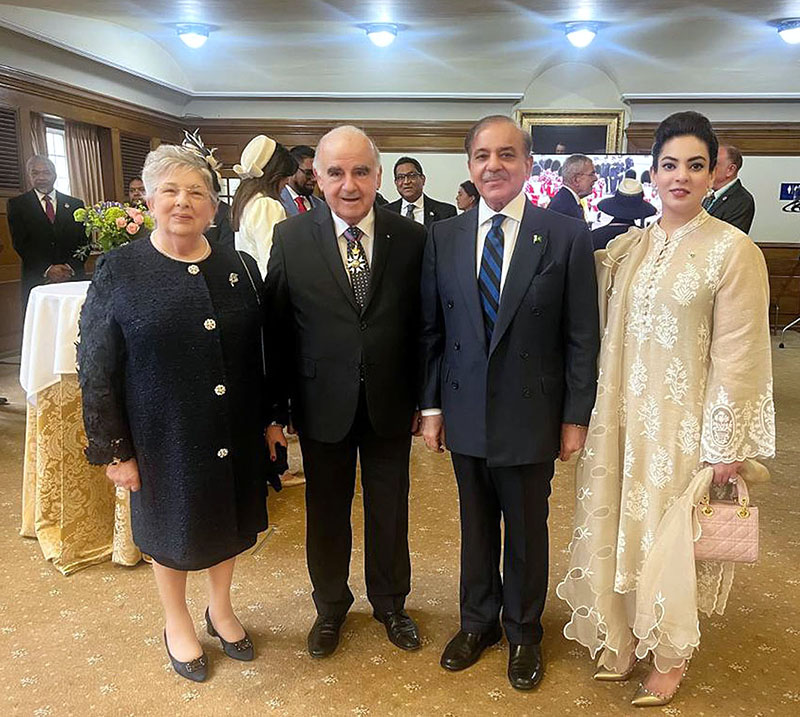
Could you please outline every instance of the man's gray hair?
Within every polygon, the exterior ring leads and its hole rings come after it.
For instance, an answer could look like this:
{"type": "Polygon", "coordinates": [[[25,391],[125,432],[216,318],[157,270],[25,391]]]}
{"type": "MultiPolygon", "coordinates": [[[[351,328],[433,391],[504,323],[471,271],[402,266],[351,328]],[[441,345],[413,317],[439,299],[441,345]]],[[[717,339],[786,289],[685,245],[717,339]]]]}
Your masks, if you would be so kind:
{"type": "Polygon", "coordinates": [[[34,165],[40,163],[46,164],[53,173],[53,174],[57,174],[56,166],[46,155],[36,154],[29,158],[26,163],[26,172],[29,173],[34,165]]]}
{"type": "Polygon", "coordinates": [[[581,154],[573,154],[566,159],[562,168],[562,179],[564,184],[572,184],[576,176],[582,173],[587,163],[593,162],[588,156],[581,154]]]}
{"type": "Polygon", "coordinates": [[[142,171],[142,180],[145,186],[145,194],[147,198],[151,197],[160,183],[170,174],[176,170],[195,170],[201,174],[209,194],[215,204],[219,202],[219,195],[215,189],[211,171],[205,159],[192,150],[177,145],[163,144],[147,154],[142,171]]]}
{"type": "Polygon", "coordinates": [[[380,153],[374,142],[364,131],[357,127],[352,125],[340,125],[327,132],[318,142],[313,162],[313,166],[317,173],[321,174],[321,166],[319,163],[320,156],[324,150],[326,142],[336,138],[342,135],[347,135],[356,136],[365,139],[368,143],[373,154],[376,169],[380,168],[381,164],[380,153]]]}

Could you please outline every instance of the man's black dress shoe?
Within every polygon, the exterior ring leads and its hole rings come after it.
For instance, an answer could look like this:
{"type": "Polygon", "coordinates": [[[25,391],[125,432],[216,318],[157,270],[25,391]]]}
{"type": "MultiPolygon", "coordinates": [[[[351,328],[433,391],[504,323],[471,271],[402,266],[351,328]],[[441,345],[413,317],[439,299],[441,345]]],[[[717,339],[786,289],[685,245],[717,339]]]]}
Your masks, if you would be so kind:
{"type": "Polygon", "coordinates": [[[225,654],[234,659],[242,661],[250,661],[254,659],[254,648],[251,639],[245,630],[244,638],[234,642],[228,642],[222,636],[218,634],[211,621],[208,607],[205,613],[206,626],[208,634],[219,639],[225,654]]]}
{"type": "Polygon", "coordinates": [[[421,648],[421,643],[417,626],[411,617],[404,610],[400,610],[381,614],[373,613],[375,619],[384,624],[389,640],[395,645],[404,650],[411,651],[421,648]]]}
{"type": "Polygon", "coordinates": [[[318,616],[309,633],[307,642],[309,654],[313,657],[318,658],[326,657],[332,654],[338,646],[340,634],[340,629],[344,621],[344,616],[338,617],[334,617],[318,616]]]}
{"type": "Polygon", "coordinates": [[[509,651],[508,676],[511,686],[519,690],[531,690],[538,686],[543,676],[544,671],[540,645],[536,644],[521,645],[515,644],[509,644],[509,651]]]}
{"type": "Polygon", "coordinates": [[[499,624],[485,633],[476,633],[461,631],[448,643],[442,655],[440,663],[443,668],[452,671],[458,671],[468,668],[478,660],[484,649],[499,642],[502,637],[502,631],[499,624]]]}
{"type": "Polygon", "coordinates": [[[174,670],[181,676],[189,680],[197,682],[203,682],[207,676],[207,667],[208,663],[206,654],[203,652],[199,658],[186,662],[182,662],[173,657],[169,649],[167,641],[166,631],[164,629],[164,639],[166,650],[174,670]]]}

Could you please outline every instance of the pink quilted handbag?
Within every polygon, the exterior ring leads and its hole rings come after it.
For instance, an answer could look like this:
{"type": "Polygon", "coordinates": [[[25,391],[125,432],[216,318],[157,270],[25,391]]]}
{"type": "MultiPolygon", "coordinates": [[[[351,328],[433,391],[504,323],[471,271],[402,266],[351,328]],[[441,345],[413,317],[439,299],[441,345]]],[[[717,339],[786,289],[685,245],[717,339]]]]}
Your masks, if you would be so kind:
{"type": "Polygon", "coordinates": [[[696,507],[697,515],[701,529],[701,536],[695,543],[695,559],[728,562],[755,563],[758,557],[759,538],[758,527],[758,508],[750,505],[746,482],[740,478],[736,483],[737,501],[711,501],[707,492],[696,507]]]}

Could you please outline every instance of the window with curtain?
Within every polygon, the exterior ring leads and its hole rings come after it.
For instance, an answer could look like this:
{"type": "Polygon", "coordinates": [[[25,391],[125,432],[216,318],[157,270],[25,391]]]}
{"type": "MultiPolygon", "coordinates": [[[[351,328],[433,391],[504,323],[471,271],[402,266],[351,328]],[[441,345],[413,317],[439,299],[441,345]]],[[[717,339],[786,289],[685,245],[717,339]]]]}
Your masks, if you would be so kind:
{"type": "Polygon", "coordinates": [[[98,126],[66,120],[65,125],[65,144],[70,181],[74,196],[82,199],[90,206],[104,200],[104,195],[102,172],[102,165],[98,126]]]}
{"type": "Polygon", "coordinates": [[[48,125],[45,129],[47,152],[48,157],[55,164],[57,175],[55,186],[57,190],[65,194],[71,194],[71,189],[68,162],[67,158],[65,132],[64,128],[48,125]]]}

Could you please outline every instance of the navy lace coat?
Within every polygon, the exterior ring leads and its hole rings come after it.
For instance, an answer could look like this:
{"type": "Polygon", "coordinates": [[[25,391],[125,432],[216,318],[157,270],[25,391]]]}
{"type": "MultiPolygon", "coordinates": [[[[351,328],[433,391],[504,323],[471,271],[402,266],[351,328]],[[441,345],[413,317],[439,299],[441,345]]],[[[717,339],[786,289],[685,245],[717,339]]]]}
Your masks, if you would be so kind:
{"type": "Polygon", "coordinates": [[[205,260],[192,264],[171,259],[158,252],[147,239],[141,239],[111,252],[99,260],[81,315],[78,360],[89,461],[95,464],[136,457],[141,479],[141,490],[131,494],[133,537],[139,548],[163,565],[181,570],[197,570],[215,565],[251,546],[267,524],[266,496],[269,462],[263,436],[266,412],[263,390],[261,278],[253,258],[217,244],[205,260]]]}

